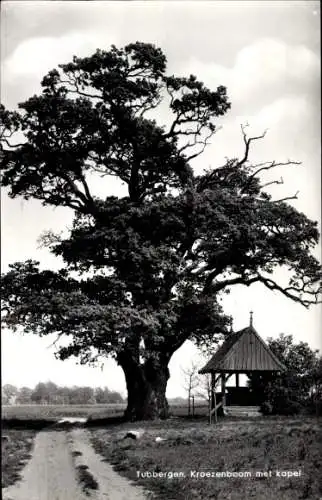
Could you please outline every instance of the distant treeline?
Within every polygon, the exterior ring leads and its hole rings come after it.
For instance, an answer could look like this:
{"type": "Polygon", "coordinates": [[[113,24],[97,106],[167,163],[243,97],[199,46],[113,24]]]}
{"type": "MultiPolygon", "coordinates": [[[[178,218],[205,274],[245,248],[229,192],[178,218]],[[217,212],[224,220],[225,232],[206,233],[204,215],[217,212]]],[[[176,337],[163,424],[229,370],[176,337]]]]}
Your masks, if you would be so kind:
{"type": "Polygon", "coordinates": [[[106,387],[104,388],[80,387],[76,386],[70,387],[65,387],[59,386],[52,382],[48,382],[44,383],[40,382],[32,389],[28,387],[18,388],[10,384],[5,384],[2,388],[2,405],[15,404],[94,404],[113,404],[125,402],[122,396],[119,392],[110,390],[106,387]]]}

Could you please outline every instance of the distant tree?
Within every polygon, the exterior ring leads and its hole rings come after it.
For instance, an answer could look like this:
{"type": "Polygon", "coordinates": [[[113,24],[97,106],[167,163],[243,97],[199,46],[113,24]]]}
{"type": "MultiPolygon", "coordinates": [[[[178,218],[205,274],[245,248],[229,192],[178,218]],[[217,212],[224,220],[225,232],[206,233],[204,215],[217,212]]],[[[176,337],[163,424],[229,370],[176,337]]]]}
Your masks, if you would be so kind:
{"type": "Polygon", "coordinates": [[[29,404],[32,402],[31,398],[32,392],[33,392],[31,388],[27,387],[22,387],[19,391],[16,399],[16,403],[19,404],[29,404]]]}
{"type": "Polygon", "coordinates": [[[95,391],[95,397],[96,403],[101,404],[114,404],[123,403],[124,401],[120,393],[116,391],[110,391],[106,386],[103,390],[103,388],[97,388],[95,391]]]}
{"type": "Polygon", "coordinates": [[[208,405],[212,404],[211,403],[211,393],[212,389],[211,384],[211,374],[207,373],[208,374],[204,374],[199,378],[200,382],[196,391],[196,397],[204,400],[207,401],[208,405]]]}
{"type": "Polygon", "coordinates": [[[65,386],[59,386],[57,389],[56,394],[56,398],[57,404],[66,404],[64,405],[70,404],[70,388],[65,386]]]}
{"type": "Polygon", "coordinates": [[[255,392],[260,396],[262,403],[269,403],[272,413],[290,413],[299,411],[301,407],[307,402],[312,392],[314,384],[313,380],[318,381],[318,376],[314,379],[314,374],[318,375],[319,358],[319,351],[311,349],[308,344],[302,341],[295,345],[292,335],[281,334],[277,339],[268,338],[268,346],[277,357],[282,361],[287,370],[278,374],[266,374],[262,375],[254,374],[250,376],[250,385],[255,392]]]}
{"type": "Polygon", "coordinates": [[[10,384],[4,384],[6,385],[2,386],[2,404],[5,405],[11,404],[15,402],[15,399],[18,393],[18,388],[10,384]]]}
{"type": "Polygon", "coordinates": [[[104,389],[100,387],[95,389],[94,394],[95,400],[97,404],[101,404],[108,403],[108,398],[109,390],[106,388],[104,389]]]}
{"type": "Polygon", "coordinates": [[[80,404],[81,397],[79,393],[79,387],[75,386],[74,386],[70,388],[69,389],[69,403],[72,404],[80,404]]]}
{"type": "Polygon", "coordinates": [[[120,403],[124,402],[122,396],[116,391],[110,391],[106,386],[104,389],[100,388],[92,389],[94,388],[84,386],[62,387],[58,386],[52,382],[40,382],[32,389],[24,387],[17,392],[17,402],[21,404],[33,403],[42,404],[61,404],[65,405],[72,404],[77,404],[114,403],[120,403]]]}
{"type": "Polygon", "coordinates": [[[81,389],[81,393],[84,404],[94,404],[95,402],[94,393],[94,389],[91,387],[84,387],[82,388],[81,389]]]}
{"type": "Polygon", "coordinates": [[[195,396],[195,391],[200,385],[200,378],[198,372],[198,368],[199,370],[197,363],[191,362],[189,366],[185,368],[181,368],[182,373],[184,378],[183,383],[183,387],[187,393],[188,407],[188,413],[190,416],[191,410],[191,400],[192,396],[195,396]]]}
{"type": "Polygon", "coordinates": [[[199,344],[216,343],[227,330],[227,319],[221,306],[222,295],[236,285],[260,284],[306,306],[316,303],[321,276],[320,264],[310,251],[319,241],[318,225],[288,203],[297,194],[274,199],[269,192],[269,185],[283,183],[278,179],[265,181],[261,174],[297,162],[273,160],[258,164],[250,161],[251,146],[264,135],[248,137],[243,126],[244,151],[240,158],[227,158],[223,165],[198,173],[193,172],[193,161],[202,154],[218,127],[218,121],[230,108],[225,86],[210,90],[195,76],[179,77],[166,72],[166,57],[160,49],[151,44],[136,42],[121,48],[112,47],[109,51],[97,50],[91,57],[77,58],[49,72],[42,81],[42,92],[19,105],[19,110],[12,112],[0,106],[0,123],[2,184],[12,198],[37,199],[47,206],[71,208],[75,215],[73,224],[65,236],[48,233],[42,237],[43,244],[64,261],[65,267],[59,271],[41,270],[38,263],[30,260],[13,264],[1,280],[4,326],[39,335],[55,334],[68,336],[70,343],[59,348],[60,359],[76,356],[84,363],[96,362],[99,356],[113,356],[123,369],[128,393],[126,417],[132,419],[165,417],[169,414],[166,393],[171,356],[189,339],[199,344]],[[126,186],[127,193],[121,197],[103,195],[99,197],[92,188],[95,175],[107,186],[111,177],[115,177],[126,186]],[[282,267],[289,274],[287,280],[279,281],[274,271],[282,267]],[[168,120],[160,124],[160,104],[168,111],[168,120]]]}
{"type": "Polygon", "coordinates": [[[49,382],[39,382],[32,391],[31,398],[32,401],[39,404],[41,403],[52,404],[56,404],[56,398],[57,394],[58,386],[52,382],[48,381],[49,382]]]}
{"type": "Polygon", "coordinates": [[[124,402],[124,400],[120,393],[116,391],[111,391],[109,395],[109,403],[114,404],[120,404],[124,402]]]}
{"type": "Polygon", "coordinates": [[[54,383],[50,381],[49,381],[45,383],[46,389],[48,393],[48,402],[51,404],[56,404],[57,402],[57,394],[58,386],[54,383]]]}
{"type": "Polygon", "coordinates": [[[169,403],[170,405],[181,406],[186,405],[187,402],[185,398],[181,397],[176,397],[174,398],[169,398],[169,403]]]}
{"type": "Polygon", "coordinates": [[[75,386],[70,389],[70,403],[73,404],[77,404],[81,405],[84,404],[95,404],[94,389],[90,387],[75,386]]]}
{"type": "Polygon", "coordinates": [[[49,403],[49,395],[46,384],[42,382],[39,382],[35,387],[32,392],[31,396],[31,400],[35,403],[39,404],[42,403],[49,403]]]}

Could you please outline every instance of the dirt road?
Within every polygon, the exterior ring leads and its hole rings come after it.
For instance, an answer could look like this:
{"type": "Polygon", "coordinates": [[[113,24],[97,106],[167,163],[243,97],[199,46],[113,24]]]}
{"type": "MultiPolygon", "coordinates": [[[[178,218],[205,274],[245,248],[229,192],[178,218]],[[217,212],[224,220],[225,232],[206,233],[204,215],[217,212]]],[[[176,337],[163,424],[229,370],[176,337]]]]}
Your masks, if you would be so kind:
{"type": "Polygon", "coordinates": [[[101,457],[95,453],[90,443],[89,436],[85,429],[74,429],[70,431],[64,430],[50,430],[39,432],[36,437],[32,457],[26,466],[22,474],[22,480],[14,485],[3,490],[3,500],[134,500],[145,500],[149,498],[147,493],[140,487],[132,485],[129,481],[122,477],[113,470],[112,466],[102,461],[101,457]],[[79,474],[79,469],[84,470],[88,477],[92,477],[97,489],[88,489],[85,493],[79,474]]]}

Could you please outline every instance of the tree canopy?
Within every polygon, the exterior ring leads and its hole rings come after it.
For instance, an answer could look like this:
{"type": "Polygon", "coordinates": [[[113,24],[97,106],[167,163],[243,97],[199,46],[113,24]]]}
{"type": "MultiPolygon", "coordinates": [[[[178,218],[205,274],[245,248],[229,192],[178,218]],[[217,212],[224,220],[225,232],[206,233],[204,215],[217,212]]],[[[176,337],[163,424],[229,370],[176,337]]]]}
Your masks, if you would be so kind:
{"type": "Polygon", "coordinates": [[[9,384],[5,384],[2,389],[2,404],[8,405],[11,404],[24,404],[29,405],[34,403],[39,404],[69,405],[70,404],[78,405],[91,404],[117,404],[124,403],[122,396],[119,392],[110,390],[106,387],[103,388],[99,387],[95,388],[78,386],[69,387],[63,386],[57,386],[54,382],[39,382],[33,389],[25,386],[18,388],[9,384]]]}
{"type": "Polygon", "coordinates": [[[260,401],[263,405],[264,412],[271,413],[289,414],[299,412],[301,408],[305,407],[316,412],[321,412],[322,358],[318,350],[314,350],[305,342],[294,343],[294,338],[290,335],[280,334],[276,339],[268,338],[268,345],[271,350],[283,363],[286,368],[285,372],[279,374],[273,373],[258,374],[254,373],[250,378],[250,387],[257,392],[260,401]]]}
{"type": "Polygon", "coordinates": [[[218,335],[227,333],[228,318],[220,306],[220,295],[236,284],[249,285],[258,282],[306,306],[317,303],[321,280],[321,267],[311,252],[319,238],[317,224],[288,204],[289,196],[275,201],[269,193],[269,183],[262,182],[262,173],[293,162],[270,162],[252,165],[250,157],[252,143],[265,137],[248,137],[246,127],[241,127],[245,150],[243,158],[228,158],[224,165],[206,170],[200,176],[193,173],[193,159],[201,155],[217,129],[217,119],[229,112],[230,106],[225,87],[210,90],[193,75],[185,78],[166,74],[166,57],[160,49],[150,44],[136,42],[121,49],[114,46],[108,51],[98,50],[90,57],[78,58],[49,72],[42,81],[42,92],[21,103],[17,112],[0,107],[2,185],[8,189],[9,196],[38,199],[45,205],[68,207],[75,212],[73,226],[65,236],[48,233],[42,237],[43,243],[66,263],[60,271],[43,270],[32,260],[12,264],[9,271],[2,277],[3,325],[42,335],[53,333],[69,336],[70,345],[57,348],[61,360],[75,354],[84,364],[105,355],[113,355],[124,369],[128,390],[135,379],[143,399],[134,398],[141,409],[152,398],[164,407],[168,363],[173,353],[189,338],[204,346],[219,339],[218,335]],[[127,186],[127,196],[98,197],[92,188],[94,179],[99,176],[106,187],[113,176],[127,186]],[[282,266],[290,274],[288,283],[278,283],[273,272],[282,266]],[[158,110],[166,106],[170,117],[167,124],[158,123],[158,110]]]}

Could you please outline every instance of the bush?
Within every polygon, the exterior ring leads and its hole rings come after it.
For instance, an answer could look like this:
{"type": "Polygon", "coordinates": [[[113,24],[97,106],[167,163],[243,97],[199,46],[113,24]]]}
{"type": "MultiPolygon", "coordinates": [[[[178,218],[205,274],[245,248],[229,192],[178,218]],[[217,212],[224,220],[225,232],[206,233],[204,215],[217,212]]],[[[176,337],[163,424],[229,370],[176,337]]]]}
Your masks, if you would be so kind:
{"type": "Polygon", "coordinates": [[[311,398],[306,401],[305,408],[308,414],[312,415],[321,416],[322,416],[322,398],[320,395],[319,397],[311,398]]]}
{"type": "Polygon", "coordinates": [[[301,342],[295,345],[291,336],[281,334],[277,340],[269,339],[268,344],[273,353],[282,361],[286,368],[286,370],[278,374],[270,373],[256,373],[251,375],[249,385],[256,396],[258,402],[261,406],[261,410],[264,415],[271,414],[269,413],[284,415],[294,415],[303,410],[315,415],[322,415],[322,358],[317,351],[312,350],[307,343],[301,342]],[[312,391],[314,395],[312,398],[312,391]]]}
{"type": "Polygon", "coordinates": [[[263,415],[271,415],[273,412],[273,408],[272,404],[268,401],[264,401],[260,406],[260,410],[263,415]]]}
{"type": "Polygon", "coordinates": [[[316,401],[314,405],[313,404],[314,408],[314,411],[317,416],[322,416],[322,400],[318,400],[320,401],[316,401]]]}
{"type": "Polygon", "coordinates": [[[295,415],[300,413],[302,406],[299,402],[286,399],[287,400],[276,402],[273,408],[273,413],[275,414],[289,416],[295,415]]]}

